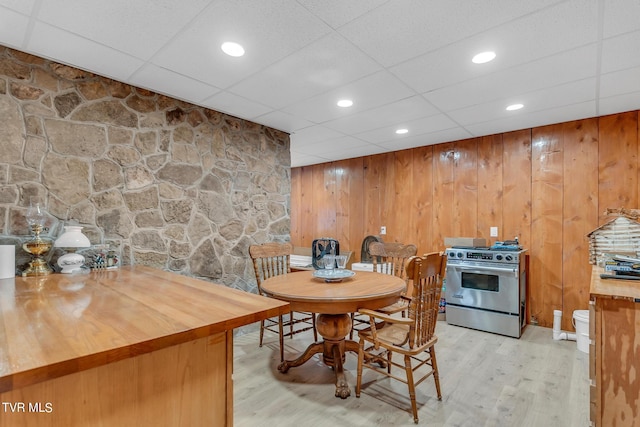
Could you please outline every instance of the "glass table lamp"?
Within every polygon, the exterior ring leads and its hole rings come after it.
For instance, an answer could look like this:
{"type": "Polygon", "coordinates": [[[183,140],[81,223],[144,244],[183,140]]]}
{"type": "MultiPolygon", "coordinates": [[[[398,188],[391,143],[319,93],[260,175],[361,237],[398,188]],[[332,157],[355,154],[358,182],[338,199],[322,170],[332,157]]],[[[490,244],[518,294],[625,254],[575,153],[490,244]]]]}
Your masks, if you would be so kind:
{"type": "Polygon", "coordinates": [[[85,262],[85,257],[82,255],[75,252],[78,248],[86,248],[91,246],[90,240],[81,232],[83,227],[79,226],[64,226],[64,232],[55,242],[55,247],[62,248],[69,252],[61,256],[60,256],[57,263],[62,268],[61,273],[67,274],[79,271],[85,262]]]}
{"type": "Polygon", "coordinates": [[[44,255],[48,253],[52,247],[52,242],[50,238],[39,236],[45,230],[44,225],[46,218],[46,212],[40,203],[32,201],[27,211],[26,220],[34,236],[31,240],[23,244],[23,249],[27,252],[32,255],[32,259],[26,269],[22,272],[22,276],[41,276],[51,274],[53,271],[44,258],[44,255]]]}

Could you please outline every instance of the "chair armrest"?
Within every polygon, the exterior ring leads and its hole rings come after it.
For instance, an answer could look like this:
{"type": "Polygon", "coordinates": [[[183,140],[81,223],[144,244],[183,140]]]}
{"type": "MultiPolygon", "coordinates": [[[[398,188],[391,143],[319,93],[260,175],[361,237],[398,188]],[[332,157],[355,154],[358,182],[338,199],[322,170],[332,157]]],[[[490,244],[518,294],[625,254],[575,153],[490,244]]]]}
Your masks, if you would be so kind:
{"type": "Polygon", "coordinates": [[[366,309],[359,309],[357,313],[370,316],[372,325],[375,323],[372,319],[378,319],[388,323],[402,324],[409,325],[413,323],[413,320],[406,318],[399,318],[390,316],[383,313],[378,312],[374,310],[366,309]]]}

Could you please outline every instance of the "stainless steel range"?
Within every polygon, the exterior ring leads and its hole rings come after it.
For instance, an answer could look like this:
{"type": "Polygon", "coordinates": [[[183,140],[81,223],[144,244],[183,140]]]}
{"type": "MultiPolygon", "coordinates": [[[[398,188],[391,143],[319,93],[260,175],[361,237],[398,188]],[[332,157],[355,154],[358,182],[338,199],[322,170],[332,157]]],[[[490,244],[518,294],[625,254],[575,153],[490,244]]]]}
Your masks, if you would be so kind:
{"type": "Polygon", "coordinates": [[[526,268],[524,252],[518,245],[516,240],[516,246],[509,245],[479,248],[455,247],[447,249],[446,292],[446,319],[447,323],[519,338],[526,323],[525,315],[526,307],[526,268]]]}

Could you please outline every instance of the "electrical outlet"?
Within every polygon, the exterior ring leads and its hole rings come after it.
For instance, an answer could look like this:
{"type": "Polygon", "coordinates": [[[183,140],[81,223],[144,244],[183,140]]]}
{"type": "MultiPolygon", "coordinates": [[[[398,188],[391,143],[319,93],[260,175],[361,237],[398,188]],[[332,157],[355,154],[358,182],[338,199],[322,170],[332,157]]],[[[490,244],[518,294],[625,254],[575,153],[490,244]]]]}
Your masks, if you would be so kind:
{"type": "Polygon", "coordinates": [[[498,237],[498,227],[490,227],[490,237],[498,237]]]}
{"type": "Polygon", "coordinates": [[[387,234],[386,233],[386,226],[381,226],[380,230],[380,234],[383,235],[387,234]]]}

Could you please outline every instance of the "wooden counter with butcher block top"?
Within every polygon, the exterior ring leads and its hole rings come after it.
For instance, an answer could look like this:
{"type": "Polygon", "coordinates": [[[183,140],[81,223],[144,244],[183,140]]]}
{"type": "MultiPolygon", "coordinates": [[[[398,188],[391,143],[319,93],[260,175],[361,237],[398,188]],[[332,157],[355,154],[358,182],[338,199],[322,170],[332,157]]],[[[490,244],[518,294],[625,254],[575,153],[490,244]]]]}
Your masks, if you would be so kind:
{"type": "Polygon", "coordinates": [[[80,275],[53,274],[48,276],[0,280],[0,426],[233,426],[233,399],[232,374],[233,350],[233,329],[290,311],[287,303],[149,267],[135,266],[80,275]]]}
{"type": "Polygon", "coordinates": [[[640,425],[640,280],[601,279],[602,268],[593,266],[590,290],[591,301],[590,306],[590,334],[591,344],[589,348],[591,389],[591,420],[594,426],[601,427],[615,426],[619,427],[640,425]]]}

